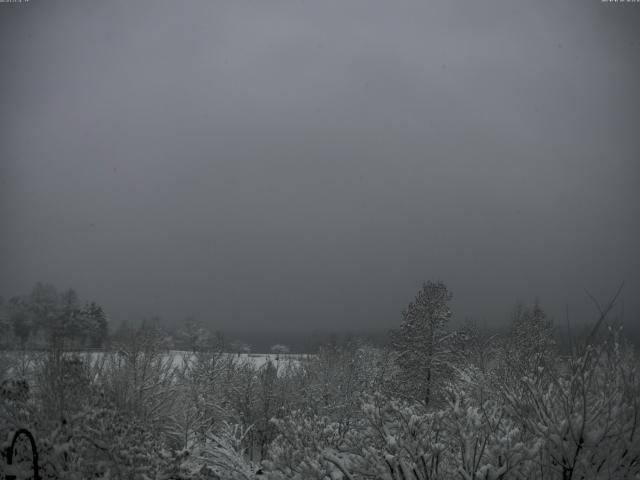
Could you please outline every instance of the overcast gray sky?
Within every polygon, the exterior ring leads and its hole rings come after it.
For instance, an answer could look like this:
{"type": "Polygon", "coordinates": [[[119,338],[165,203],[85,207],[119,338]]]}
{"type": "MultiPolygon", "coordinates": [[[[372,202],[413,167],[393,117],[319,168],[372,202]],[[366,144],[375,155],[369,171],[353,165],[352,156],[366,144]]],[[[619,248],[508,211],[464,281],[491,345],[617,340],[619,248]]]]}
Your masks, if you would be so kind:
{"type": "Polygon", "coordinates": [[[7,296],[28,291],[37,280],[75,288],[82,298],[98,300],[116,321],[158,314],[169,321],[194,316],[223,329],[348,329],[392,327],[425,279],[441,279],[453,290],[455,316],[504,323],[515,300],[539,297],[543,306],[562,320],[566,303],[574,321],[595,316],[582,288],[606,300],[624,279],[624,310],[627,321],[640,320],[640,3],[612,4],[593,0],[555,1],[253,1],[35,1],[0,5],[1,116],[0,121],[0,294],[7,296]]]}

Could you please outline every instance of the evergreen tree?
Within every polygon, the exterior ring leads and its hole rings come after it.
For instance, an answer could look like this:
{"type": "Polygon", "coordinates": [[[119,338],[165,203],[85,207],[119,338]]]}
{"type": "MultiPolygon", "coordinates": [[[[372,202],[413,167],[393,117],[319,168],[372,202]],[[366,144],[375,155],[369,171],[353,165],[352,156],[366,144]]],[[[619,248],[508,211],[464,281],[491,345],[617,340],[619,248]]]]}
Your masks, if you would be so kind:
{"type": "Polygon", "coordinates": [[[102,346],[107,338],[108,328],[108,323],[106,315],[102,307],[94,301],[86,304],[83,309],[82,313],[86,320],[87,326],[87,331],[89,346],[95,348],[102,346]]]}
{"type": "Polygon", "coordinates": [[[523,375],[537,375],[539,368],[549,366],[548,362],[553,356],[555,345],[553,330],[553,323],[547,316],[536,299],[532,307],[528,308],[521,304],[516,305],[512,315],[510,330],[505,347],[505,366],[514,373],[518,378],[523,375]]]}
{"type": "Polygon", "coordinates": [[[448,304],[453,296],[442,281],[434,282],[429,281],[423,284],[422,288],[403,313],[403,320],[400,328],[392,333],[392,344],[400,371],[398,381],[400,390],[407,395],[423,401],[427,404],[432,400],[433,383],[441,380],[449,366],[451,354],[447,341],[450,337],[447,331],[447,326],[452,314],[448,304]]]}

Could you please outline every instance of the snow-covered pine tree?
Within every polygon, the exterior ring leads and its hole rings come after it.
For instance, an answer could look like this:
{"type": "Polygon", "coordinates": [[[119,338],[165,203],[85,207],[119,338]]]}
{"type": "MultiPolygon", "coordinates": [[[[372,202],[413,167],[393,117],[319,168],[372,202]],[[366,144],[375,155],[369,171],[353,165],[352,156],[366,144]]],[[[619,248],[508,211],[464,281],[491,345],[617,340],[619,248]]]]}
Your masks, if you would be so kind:
{"type": "Polygon", "coordinates": [[[85,319],[86,325],[86,334],[89,348],[98,348],[102,346],[107,338],[108,332],[108,319],[102,307],[94,301],[90,302],[87,302],[81,312],[85,319]]]}
{"type": "Polygon", "coordinates": [[[528,308],[521,304],[517,305],[512,315],[512,321],[509,334],[504,349],[504,356],[503,361],[504,365],[518,381],[522,376],[538,376],[543,367],[549,367],[553,366],[555,347],[553,324],[536,300],[532,307],[528,308]]]}
{"type": "Polygon", "coordinates": [[[434,383],[443,377],[449,366],[451,353],[447,346],[449,336],[446,328],[451,316],[449,305],[452,295],[443,282],[439,281],[435,282],[430,281],[425,283],[414,299],[403,313],[403,320],[400,328],[391,333],[391,340],[392,346],[396,353],[396,358],[399,369],[398,386],[401,393],[429,404],[432,399],[434,383]]]}

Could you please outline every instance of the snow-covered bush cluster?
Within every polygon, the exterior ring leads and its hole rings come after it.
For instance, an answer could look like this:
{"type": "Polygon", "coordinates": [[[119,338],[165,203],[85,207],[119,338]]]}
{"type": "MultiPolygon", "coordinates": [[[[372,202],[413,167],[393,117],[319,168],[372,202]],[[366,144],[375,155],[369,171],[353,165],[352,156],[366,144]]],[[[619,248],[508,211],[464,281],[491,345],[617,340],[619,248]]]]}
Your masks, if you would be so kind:
{"type": "MultiPolygon", "coordinates": [[[[37,439],[41,478],[89,479],[331,479],[431,480],[560,479],[639,479],[640,473],[640,385],[638,359],[633,349],[620,341],[615,330],[598,337],[596,332],[563,356],[555,344],[553,327],[538,306],[516,310],[511,331],[501,336],[489,336],[472,324],[455,331],[449,327],[448,290],[440,283],[427,284],[404,314],[404,321],[387,348],[376,348],[357,342],[325,345],[304,361],[294,361],[280,350],[274,360],[258,367],[245,356],[229,352],[221,339],[192,337],[193,351],[176,362],[169,352],[163,332],[150,323],[131,331],[113,344],[112,350],[99,356],[62,351],[58,342],[45,351],[0,354],[0,474],[7,474],[6,448],[19,428],[28,428],[37,439]]],[[[16,445],[13,468],[28,479],[31,455],[29,444],[21,440],[16,445]]]]}

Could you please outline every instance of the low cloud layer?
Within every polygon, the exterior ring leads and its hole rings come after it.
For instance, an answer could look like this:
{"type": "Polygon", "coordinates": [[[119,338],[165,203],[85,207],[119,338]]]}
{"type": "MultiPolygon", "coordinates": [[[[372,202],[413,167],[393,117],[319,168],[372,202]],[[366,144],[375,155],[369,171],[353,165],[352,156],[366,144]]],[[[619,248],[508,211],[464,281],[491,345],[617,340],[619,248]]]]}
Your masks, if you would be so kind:
{"type": "Polygon", "coordinates": [[[385,328],[394,325],[424,279],[441,279],[452,289],[456,317],[504,323],[515,300],[539,298],[553,315],[591,320],[595,313],[582,289],[587,288],[604,301],[624,279],[624,317],[633,322],[640,314],[640,143],[638,133],[640,101],[640,5],[590,1],[546,2],[309,2],[32,2],[0,5],[0,56],[3,68],[0,162],[0,292],[6,296],[27,291],[38,280],[76,288],[82,297],[96,298],[117,321],[157,314],[172,322],[191,315],[222,328],[307,330],[385,328]]]}

